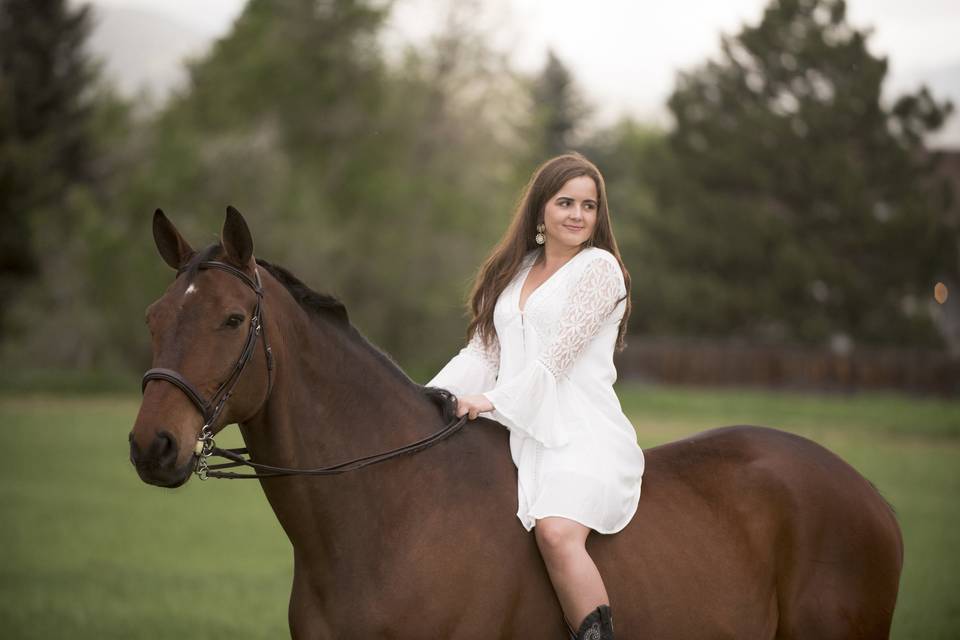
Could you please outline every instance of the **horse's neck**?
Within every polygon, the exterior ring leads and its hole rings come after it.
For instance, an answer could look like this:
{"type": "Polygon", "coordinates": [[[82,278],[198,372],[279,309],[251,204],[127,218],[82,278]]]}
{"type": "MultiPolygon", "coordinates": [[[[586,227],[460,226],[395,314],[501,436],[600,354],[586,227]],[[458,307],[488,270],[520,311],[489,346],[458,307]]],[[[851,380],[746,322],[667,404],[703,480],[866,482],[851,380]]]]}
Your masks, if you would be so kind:
{"type": "MultiPolygon", "coordinates": [[[[248,447],[254,460],[279,467],[316,468],[400,447],[442,428],[443,422],[435,406],[414,386],[390,369],[388,364],[341,328],[311,317],[287,296],[290,304],[272,312],[272,335],[284,337],[273,341],[276,364],[275,386],[262,412],[241,427],[248,447]]],[[[330,558],[317,558],[316,554],[340,553],[343,548],[369,549],[362,537],[376,535],[355,519],[370,520],[364,510],[389,510],[405,498],[396,488],[375,480],[382,475],[370,468],[331,477],[284,478],[261,481],[265,493],[298,555],[312,554],[311,564],[328,564],[330,558]]],[[[338,561],[363,561],[340,557],[338,561]]],[[[367,552],[368,562],[376,560],[367,552]]]]}

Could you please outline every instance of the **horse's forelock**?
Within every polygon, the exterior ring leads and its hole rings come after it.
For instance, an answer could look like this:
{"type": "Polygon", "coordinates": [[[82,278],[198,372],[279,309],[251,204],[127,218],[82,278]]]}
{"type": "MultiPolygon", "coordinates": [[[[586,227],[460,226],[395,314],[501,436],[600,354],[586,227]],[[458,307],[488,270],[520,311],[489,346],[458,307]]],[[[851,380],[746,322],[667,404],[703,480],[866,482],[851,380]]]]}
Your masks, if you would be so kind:
{"type": "Polygon", "coordinates": [[[218,254],[222,252],[223,248],[220,243],[214,243],[197,252],[190,260],[186,266],[185,271],[187,278],[187,282],[190,282],[196,275],[202,262],[213,260],[218,254]]]}

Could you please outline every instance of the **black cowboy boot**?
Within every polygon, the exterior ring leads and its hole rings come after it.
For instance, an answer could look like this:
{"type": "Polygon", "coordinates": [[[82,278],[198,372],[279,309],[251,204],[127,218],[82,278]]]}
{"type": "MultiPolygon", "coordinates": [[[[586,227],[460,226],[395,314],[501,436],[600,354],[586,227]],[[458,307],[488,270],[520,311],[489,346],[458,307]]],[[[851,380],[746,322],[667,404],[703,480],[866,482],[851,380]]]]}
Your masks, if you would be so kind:
{"type": "Polygon", "coordinates": [[[609,606],[604,604],[599,606],[585,618],[581,624],[576,636],[576,640],[613,640],[612,616],[611,611],[609,606]]]}

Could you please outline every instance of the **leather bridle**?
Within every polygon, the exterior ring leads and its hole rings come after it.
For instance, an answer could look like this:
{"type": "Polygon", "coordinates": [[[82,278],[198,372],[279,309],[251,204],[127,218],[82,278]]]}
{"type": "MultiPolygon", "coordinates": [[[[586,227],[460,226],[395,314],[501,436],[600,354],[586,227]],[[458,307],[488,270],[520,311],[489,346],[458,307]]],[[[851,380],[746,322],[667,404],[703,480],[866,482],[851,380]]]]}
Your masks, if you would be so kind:
{"type": "MultiPolygon", "coordinates": [[[[236,276],[253,290],[257,297],[256,306],[250,322],[250,328],[241,354],[228,377],[221,383],[209,401],[181,374],[168,368],[153,368],[147,371],[142,378],[141,390],[143,394],[150,380],[163,380],[177,386],[198,409],[204,420],[194,451],[197,460],[194,471],[202,481],[209,477],[234,479],[275,477],[294,475],[333,475],[357,469],[384,461],[403,454],[420,451],[451,435],[466,423],[468,414],[423,439],[386,452],[366,456],[342,463],[315,469],[292,469],[255,463],[241,456],[249,453],[246,448],[226,449],[217,448],[213,439],[215,424],[226,403],[231,396],[243,370],[252,357],[257,341],[261,334],[267,369],[267,400],[272,392],[274,361],[263,320],[263,291],[259,271],[254,270],[255,280],[239,269],[219,261],[205,261],[198,264],[199,269],[216,268],[236,276]],[[220,471],[221,468],[247,466],[267,473],[242,474],[220,471]],[[207,459],[212,456],[226,458],[233,462],[210,465],[207,459]]],[[[188,267],[182,267],[177,271],[179,276],[188,267]]]]}
{"type": "MultiPolygon", "coordinates": [[[[184,377],[176,371],[165,368],[153,368],[147,371],[142,379],[142,393],[150,380],[165,380],[180,388],[200,412],[204,419],[203,430],[212,431],[215,423],[238,381],[243,370],[253,355],[258,337],[263,333],[263,344],[267,365],[268,387],[267,398],[272,390],[273,378],[273,358],[266,334],[263,330],[263,314],[262,305],[263,291],[259,271],[255,271],[256,282],[240,270],[228,264],[217,261],[207,261],[199,263],[199,269],[214,268],[223,270],[237,277],[251,288],[257,296],[256,306],[250,321],[250,328],[241,354],[228,377],[221,383],[209,401],[204,400],[203,395],[184,377]]],[[[186,269],[182,268],[178,272],[178,276],[186,269]]]]}

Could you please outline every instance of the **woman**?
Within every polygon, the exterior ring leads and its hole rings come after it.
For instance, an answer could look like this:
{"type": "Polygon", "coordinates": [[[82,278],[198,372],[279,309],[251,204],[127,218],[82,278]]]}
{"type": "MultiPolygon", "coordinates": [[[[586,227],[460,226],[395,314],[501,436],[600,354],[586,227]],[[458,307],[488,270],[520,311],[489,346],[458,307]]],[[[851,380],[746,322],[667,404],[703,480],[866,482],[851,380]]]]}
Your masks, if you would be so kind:
{"type": "Polygon", "coordinates": [[[576,638],[613,638],[609,599],[595,564],[584,549],[590,530],[609,535],[625,527],[636,511],[645,461],[633,427],[622,411],[612,386],[617,376],[612,357],[616,347],[621,349],[630,308],[629,280],[612,233],[603,178],[596,167],[580,154],[570,153],[549,160],[538,169],[527,186],[507,232],[481,269],[469,299],[473,318],[467,330],[468,344],[426,385],[445,388],[458,398],[457,416],[485,414],[509,428],[511,454],[518,471],[518,517],[528,532],[532,528],[567,621],[581,621],[576,638]]]}

